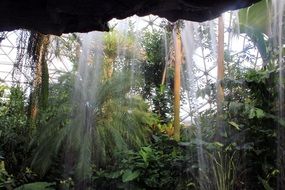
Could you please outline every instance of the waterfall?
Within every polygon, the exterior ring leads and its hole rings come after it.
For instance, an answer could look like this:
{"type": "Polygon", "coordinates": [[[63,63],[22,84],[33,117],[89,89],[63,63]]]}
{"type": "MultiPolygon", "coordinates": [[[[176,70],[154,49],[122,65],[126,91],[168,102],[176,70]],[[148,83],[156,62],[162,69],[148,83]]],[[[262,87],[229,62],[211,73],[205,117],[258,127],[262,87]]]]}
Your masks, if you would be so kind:
{"type": "MultiPolygon", "coordinates": [[[[100,137],[95,135],[99,139],[94,139],[94,129],[96,132],[96,119],[95,115],[97,102],[98,88],[100,82],[107,81],[118,71],[123,70],[127,65],[130,78],[129,82],[130,90],[126,96],[129,101],[126,105],[131,106],[132,96],[138,79],[136,73],[141,54],[140,53],[141,49],[140,44],[141,30],[146,29],[139,25],[135,27],[130,23],[141,23],[141,18],[137,17],[133,17],[120,21],[117,20],[112,32],[108,34],[96,32],[80,35],[82,42],[82,50],[78,66],[77,77],[74,88],[74,105],[76,105],[75,115],[73,122],[72,138],[76,137],[78,144],[78,152],[77,159],[80,164],[76,167],[81,170],[77,171],[81,177],[79,183],[80,187],[88,187],[89,179],[92,173],[91,168],[93,158],[102,154],[95,152],[93,143],[100,142],[100,137]],[[107,37],[109,40],[116,39],[116,54],[112,55],[108,55],[103,50],[104,43],[103,42],[107,37]],[[130,37],[132,41],[132,45],[128,41],[130,37]],[[110,64],[105,68],[109,60],[110,64]],[[102,80],[102,75],[106,76],[102,80]]],[[[210,139],[205,138],[204,130],[200,120],[200,113],[208,108],[217,109],[215,104],[208,93],[203,98],[196,96],[202,88],[208,88],[217,80],[217,68],[216,61],[218,54],[217,48],[218,44],[217,37],[217,19],[201,24],[184,20],[181,29],[181,37],[183,49],[183,62],[185,70],[185,94],[187,101],[187,106],[186,111],[189,117],[190,127],[195,126],[195,138],[196,152],[198,167],[198,173],[197,180],[201,189],[204,190],[212,189],[212,185],[217,185],[214,180],[219,180],[214,176],[213,165],[213,160],[221,159],[228,159],[218,154],[210,153],[205,148],[205,144],[211,144],[210,139]]],[[[278,47],[279,79],[279,113],[280,121],[284,120],[284,76],[282,40],[283,36],[282,30],[283,24],[283,16],[285,1],[280,2],[276,0],[273,3],[274,20],[272,28],[272,35],[275,39],[275,46],[278,47]]],[[[283,171],[284,143],[284,135],[278,134],[277,162],[280,172],[280,176],[278,180],[278,189],[284,189],[283,171]]],[[[165,61],[166,64],[162,79],[162,84],[164,84],[167,76],[167,68],[172,66],[168,63],[171,58],[171,44],[168,43],[166,30],[163,30],[165,61]]],[[[226,40],[228,43],[228,51],[236,51],[241,46],[235,47],[232,40],[233,34],[230,32],[226,40]]],[[[232,20],[238,20],[238,14],[235,12],[230,14],[230,23],[232,20]]],[[[119,83],[121,89],[125,88],[127,84],[119,83]]],[[[127,113],[132,113],[132,108],[127,108],[127,113]]],[[[242,41],[239,39],[235,39],[235,44],[242,41]]],[[[279,131],[283,131],[281,124],[278,128],[279,131]]],[[[129,123],[126,127],[132,127],[129,123]]],[[[239,25],[238,27],[238,34],[239,36],[239,25]]],[[[185,104],[184,106],[181,110],[185,109],[185,104]]],[[[233,27],[231,23],[229,27],[233,27]]],[[[216,127],[220,127],[218,123],[216,127]]]]}
{"type": "MultiPolygon", "coordinates": [[[[197,151],[198,166],[199,166],[198,172],[199,176],[197,178],[199,185],[202,190],[210,189],[210,181],[209,166],[208,161],[205,156],[206,156],[206,152],[203,146],[204,142],[210,139],[203,139],[202,128],[200,123],[199,114],[201,107],[204,107],[206,104],[202,100],[197,97],[198,90],[201,84],[201,80],[197,79],[197,67],[204,67],[205,70],[207,70],[206,61],[205,62],[204,51],[206,51],[202,45],[201,32],[198,28],[198,23],[188,21],[184,21],[184,26],[182,30],[182,36],[181,34],[183,49],[184,57],[187,79],[186,87],[187,91],[187,99],[189,107],[190,119],[191,127],[195,126],[196,130],[195,142],[197,151]],[[202,60],[197,59],[197,51],[202,51],[202,60]]],[[[208,48],[212,49],[215,55],[216,43],[216,34],[214,31],[214,22],[210,21],[212,22],[205,24],[209,27],[210,33],[210,43],[208,48]]],[[[205,76],[206,83],[209,82],[208,75],[205,76]]]]}
{"type": "Polygon", "coordinates": [[[111,151],[107,144],[113,144],[113,150],[116,155],[115,148],[119,150],[128,149],[127,140],[134,144],[142,141],[143,137],[139,136],[143,131],[136,120],[144,120],[144,115],[140,118],[136,118],[132,114],[140,114],[139,109],[132,113],[137,102],[133,103],[135,94],[132,94],[132,88],[135,88],[138,78],[135,74],[136,66],[140,58],[138,37],[130,26],[130,20],[126,19],[118,23],[114,30],[109,33],[97,32],[92,32],[85,34],[78,34],[81,42],[81,52],[77,68],[72,100],[73,108],[73,112],[71,116],[71,123],[68,132],[68,138],[66,158],[66,175],[75,175],[75,189],[90,189],[92,185],[92,178],[93,166],[99,167],[105,164],[107,157],[107,152],[111,151]],[[134,122],[138,125],[134,127],[134,122]],[[69,173],[74,170],[74,174],[69,173]],[[107,139],[111,137],[115,139],[107,139]],[[116,95],[114,98],[113,93],[116,95]]]}
{"type": "Polygon", "coordinates": [[[284,60],[284,53],[283,55],[284,48],[283,43],[284,45],[284,22],[284,18],[285,0],[272,0],[272,15],[273,21],[272,36],[274,40],[274,46],[276,49],[278,55],[279,75],[278,97],[279,101],[278,103],[279,115],[279,122],[277,130],[277,167],[279,171],[279,174],[277,178],[277,189],[281,190],[285,188],[285,133],[284,126],[280,123],[284,122],[285,116],[284,108],[285,104],[285,97],[284,93],[285,89],[284,85],[285,83],[284,79],[285,75],[284,60]]]}
{"type": "Polygon", "coordinates": [[[74,86],[73,103],[74,109],[71,122],[72,122],[69,134],[69,142],[72,146],[73,155],[75,158],[76,165],[71,167],[76,167],[75,171],[76,175],[76,189],[89,189],[92,172],[92,152],[94,140],[92,135],[96,129],[94,114],[97,102],[96,103],[99,83],[100,82],[103,59],[103,33],[99,32],[91,32],[86,34],[79,34],[82,44],[82,48],[80,58],[79,57],[78,69],[76,73],[76,78],[74,86]]]}

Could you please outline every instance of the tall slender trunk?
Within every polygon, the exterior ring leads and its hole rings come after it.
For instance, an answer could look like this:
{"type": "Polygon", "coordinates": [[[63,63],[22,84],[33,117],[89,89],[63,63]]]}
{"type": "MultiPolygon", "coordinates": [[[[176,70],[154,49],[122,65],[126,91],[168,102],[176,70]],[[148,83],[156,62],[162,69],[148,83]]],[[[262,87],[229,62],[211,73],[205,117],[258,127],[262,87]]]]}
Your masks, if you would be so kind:
{"type": "Polygon", "coordinates": [[[180,139],[180,96],[181,78],[180,73],[182,61],[182,51],[181,34],[179,28],[180,27],[176,25],[174,29],[174,38],[175,58],[175,63],[174,82],[174,127],[174,139],[177,141],[181,140],[180,139]]]}
{"type": "Polygon", "coordinates": [[[168,66],[167,62],[165,62],[164,71],[163,69],[163,74],[162,78],[161,85],[164,85],[166,80],[167,70],[167,64],[168,66]]]}
{"type": "Polygon", "coordinates": [[[221,15],[218,20],[218,43],[217,71],[217,93],[216,97],[217,103],[217,128],[218,126],[217,132],[218,130],[217,136],[217,140],[222,141],[222,138],[221,138],[225,132],[223,121],[223,111],[224,91],[223,83],[224,75],[224,69],[225,71],[224,64],[224,23],[223,18],[221,15]]]}
{"type": "Polygon", "coordinates": [[[30,57],[31,55],[32,62],[34,62],[35,68],[35,75],[33,85],[34,90],[33,91],[31,95],[32,96],[31,101],[31,110],[30,123],[33,128],[35,128],[37,124],[37,119],[40,111],[46,108],[46,107],[48,103],[48,93],[49,77],[48,68],[46,60],[46,55],[49,43],[49,35],[45,35],[38,33],[34,34],[32,35],[34,35],[32,51],[30,57]]]}
{"type": "Polygon", "coordinates": [[[224,22],[222,16],[220,16],[218,22],[218,48],[217,67],[217,106],[217,110],[220,115],[222,111],[222,106],[224,99],[224,88],[222,84],[222,82],[224,78],[224,69],[225,71],[224,64],[224,22]]]}

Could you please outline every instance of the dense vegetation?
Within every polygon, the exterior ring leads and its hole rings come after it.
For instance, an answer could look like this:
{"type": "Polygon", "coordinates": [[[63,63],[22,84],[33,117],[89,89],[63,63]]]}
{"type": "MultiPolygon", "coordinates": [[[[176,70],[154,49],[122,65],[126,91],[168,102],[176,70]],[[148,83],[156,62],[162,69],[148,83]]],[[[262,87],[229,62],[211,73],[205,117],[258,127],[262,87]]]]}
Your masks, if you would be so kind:
{"type": "MultiPolygon", "coordinates": [[[[224,94],[221,110],[217,110],[217,84],[210,80],[204,85],[199,86],[195,99],[208,97],[212,105],[196,113],[195,121],[189,126],[181,125],[181,136],[179,140],[174,138],[173,116],[174,82],[175,78],[173,58],[175,40],[172,35],[173,26],[167,23],[159,29],[155,28],[138,34],[130,26],[128,31],[121,32],[114,30],[103,35],[102,57],[99,68],[95,45],[89,42],[91,55],[86,59],[79,59],[78,52],[80,47],[84,54],[84,38],[71,34],[67,42],[57,41],[58,51],[65,51],[74,68],[68,73],[61,74],[56,83],[47,84],[46,62],[40,58],[47,56],[41,50],[47,51],[46,37],[39,34],[31,34],[30,49],[33,61],[37,64],[34,80],[41,82],[34,83],[32,89],[24,89],[19,84],[12,87],[0,85],[0,189],[32,190],[49,189],[110,189],[143,190],[154,189],[179,190],[196,189],[207,190],[278,189],[278,177],[284,168],[280,168],[280,153],[278,149],[282,144],[285,122],[280,114],[280,107],[284,107],[284,101],[280,101],[280,94],[284,93],[284,80],[279,78],[284,69],[279,67],[277,50],[273,48],[273,39],[262,37],[260,30],[245,30],[246,26],[241,20],[241,25],[256,53],[261,54],[263,66],[246,68],[240,65],[244,64],[255,65],[257,61],[248,49],[235,55],[228,49],[223,52],[225,65],[224,78],[220,81],[224,94]],[[165,43],[169,44],[169,50],[165,49],[165,43]]],[[[205,59],[211,60],[214,52],[210,39],[212,34],[209,25],[200,24],[195,37],[203,43],[201,48],[211,53],[205,59]]],[[[190,79],[186,74],[187,68],[183,65],[183,84],[181,88],[181,103],[186,102],[190,79]]],[[[180,23],[180,29],[186,26],[180,23]]]]}

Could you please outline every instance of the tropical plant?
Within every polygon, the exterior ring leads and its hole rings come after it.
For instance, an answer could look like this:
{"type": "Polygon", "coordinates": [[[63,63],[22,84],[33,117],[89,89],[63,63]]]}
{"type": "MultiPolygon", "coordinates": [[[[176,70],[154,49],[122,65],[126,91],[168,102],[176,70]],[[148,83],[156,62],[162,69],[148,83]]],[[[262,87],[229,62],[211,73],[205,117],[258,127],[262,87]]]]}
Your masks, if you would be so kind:
{"type": "Polygon", "coordinates": [[[99,189],[115,189],[119,188],[126,189],[189,189],[194,189],[197,187],[195,178],[193,176],[194,172],[189,165],[193,163],[193,157],[187,154],[187,150],[184,146],[180,145],[174,140],[170,140],[168,136],[164,135],[160,135],[156,136],[153,136],[153,142],[148,146],[142,147],[137,151],[127,151],[127,157],[123,157],[122,160],[115,165],[103,170],[95,171],[94,182],[96,186],[95,187],[99,189]]]}
{"type": "Polygon", "coordinates": [[[238,15],[239,17],[239,29],[241,33],[245,33],[250,37],[252,41],[256,46],[263,60],[265,66],[270,60],[270,51],[268,39],[269,35],[270,21],[270,4],[268,0],[262,0],[251,7],[240,10],[238,15]]]}
{"type": "Polygon", "coordinates": [[[27,165],[28,155],[28,146],[30,138],[31,131],[27,125],[27,118],[25,110],[25,100],[24,93],[20,87],[14,87],[9,89],[10,94],[8,97],[2,96],[0,102],[1,100],[0,121],[1,125],[0,134],[0,140],[1,150],[4,161],[5,168],[8,173],[12,174],[16,177],[21,174],[21,171],[24,170],[27,165]]]}
{"type": "Polygon", "coordinates": [[[210,171],[213,173],[212,182],[214,189],[221,190],[231,190],[235,188],[235,184],[237,175],[237,163],[235,153],[234,151],[232,155],[228,155],[228,153],[226,152],[222,152],[218,151],[213,154],[209,155],[211,162],[210,167],[211,167],[210,171]]]}
{"type": "Polygon", "coordinates": [[[142,94],[144,98],[150,101],[153,106],[153,112],[157,114],[160,118],[162,123],[166,123],[170,122],[172,118],[173,108],[172,97],[173,99],[173,75],[171,75],[171,68],[168,67],[166,60],[166,52],[164,44],[170,40],[167,38],[168,34],[163,34],[167,31],[159,30],[154,30],[152,31],[145,31],[142,41],[142,46],[145,52],[145,62],[142,67],[142,73],[144,77],[144,85],[142,94]],[[162,84],[163,79],[164,75],[164,71],[168,73],[166,83],[162,84]]]}
{"type": "MultiPolygon", "coordinates": [[[[49,103],[46,111],[41,114],[41,121],[37,136],[32,143],[36,146],[32,167],[39,173],[48,176],[51,171],[57,171],[56,176],[62,177],[63,169],[67,167],[67,175],[74,177],[77,185],[89,183],[85,181],[91,176],[91,171],[93,166],[100,168],[112,163],[116,162],[119,152],[128,149],[134,149],[145,144],[148,140],[149,132],[149,127],[156,121],[152,113],[148,112],[148,105],[134,91],[140,83],[134,83],[129,72],[130,67],[124,66],[124,62],[128,65],[131,61],[127,59],[118,60],[111,51],[116,51],[112,44],[107,44],[116,42],[115,37],[108,33],[106,37],[106,45],[104,63],[108,64],[107,70],[112,69],[112,72],[97,72],[99,76],[96,91],[91,91],[88,89],[84,92],[77,94],[73,88],[74,78],[74,74],[69,74],[59,80],[59,83],[51,86],[50,90],[49,103]],[[65,167],[62,161],[65,156],[68,161],[65,167]],[[88,95],[88,99],[80,99],[88,95]],[[89,98],[89,93],[92,93],[89,98]],[[112,65],[109,69],[110,63],[112,65]]],[[[88,74],[86,84],[94,85],[92,82],[94,76],[88,74]]],[[[95,69],[92,65],[86,64],[90,73],[95,69]]]]}
{"type": "Polygon", "coordinates": [[[29,183],[18,187],[13,190],[54,190],[55,188],[51,186],[54,186],[54,183],[42,182],[37,182],[33,183],[29,183]]]}
{"type": "MultiPolygon", "coordinates": [[[[278,101],[278,94],[276,90],[278,83],[278,73],[276,67],[269,65],[261,70],[249,70],[236,76],[236,78],[225,78],[223,83],[225,88],[225,100],[223,108],[223,125],[226,130],[222,135],[225,140],[222,145],[223,149],[230,155],[234,153],[239,160],[240,165],[236,169],[237,176],[235,184],[235,188],[240,189],[249,188],[264,187],[265,180],[268,186],[275,187],[276,169],[276,131],[276,126],[283,125],[283,121],[278,118],[278,110],[275,103],[278,101]]],[[[202,139],[208,139],[208,141],[215,141],[215,137],[218,132],[213,126],[216,126],[216,113],[209,110],[202,114],[201,124],[205,128],[203,134],[208,135],[202,139]]]]}

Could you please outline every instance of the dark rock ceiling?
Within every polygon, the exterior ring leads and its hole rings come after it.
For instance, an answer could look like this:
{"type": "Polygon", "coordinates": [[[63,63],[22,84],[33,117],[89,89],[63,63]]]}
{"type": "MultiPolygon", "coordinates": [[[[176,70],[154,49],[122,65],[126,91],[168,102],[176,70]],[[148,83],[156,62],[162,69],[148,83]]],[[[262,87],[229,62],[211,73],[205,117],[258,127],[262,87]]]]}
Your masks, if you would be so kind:
{"type": "Polygon", "coordinates": [[[0,0],[0,31],[8,31],[18,29],[26,29],[38,31],[47,34],[54,34],[59,35],[63,33],[76,32],[86,32],[94,30],[99,30],[101,31],[108,30],[107,22],[113,18],[122,19],[135,14],[141,16],[152,14],[167,18],[170,21],[175,21],[179,19],[183,19],[202,22],[217,17],[223,12],[246,7],[261,0],[0,0]]]}

